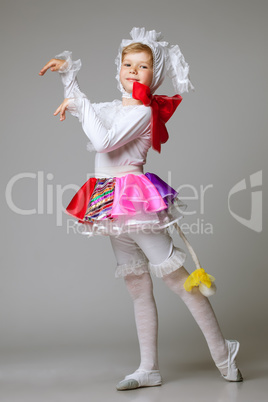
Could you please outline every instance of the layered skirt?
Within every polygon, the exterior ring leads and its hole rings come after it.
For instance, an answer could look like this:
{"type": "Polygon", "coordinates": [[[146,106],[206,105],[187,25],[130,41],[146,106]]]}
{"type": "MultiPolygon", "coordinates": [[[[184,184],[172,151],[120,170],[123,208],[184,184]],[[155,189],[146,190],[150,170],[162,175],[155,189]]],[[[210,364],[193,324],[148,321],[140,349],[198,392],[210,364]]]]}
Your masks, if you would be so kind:
{"type": "Polygon", "coordinates": [[[66,212],[77,219],[80,226],[80,233],[88,235],[118,235],[122,233],[145,231],[151,231],[156,232],[177,222],[182,218],[182,213],[186,206],[178,197],[177,191],[170,186],[158,176],[152,173],[138,174],[133,174],[129,173],[119,177],[91,178],[82,186],[74,196],[67,208],[66,212]]]}
{"type": "MultiPolygon", "coordinates": [[[[97,235],[105,235],[118,236],[123,233],[139,232],[148,233],[158,233],[173,224],[187,247],[196,266],[196,270],[190,275],[184,288],[189,292],[194,287],[198,286],[201,292],[207,297],[215,293],[216,288],[213,282],[214,278],[206,273],[203,269],[194,250],[182,231],[178,223],[186,206],[178,197],[178,192],[156,175],[152,173],[139,173],[133,174],[136,168],[132,166],[133,172],[114,177],[90,178],[76,193],[65,211],[77,219],[77,224],[82,226],[79,232],[90,236],[97,235]]],[[[180,249],[174,248],[175,252],[169,259],[158,265],[151,264],[151,269],[159,278],[177,269],[184,261],[185,255],[180,249]]],[[[119,266],[116,272],[117,278],[133,272],[137,274],[144,272],[146,260],[136,262],[136,266],[119,266]]],[[[115,171],[120,172],[116,167],[115,171]]]]}

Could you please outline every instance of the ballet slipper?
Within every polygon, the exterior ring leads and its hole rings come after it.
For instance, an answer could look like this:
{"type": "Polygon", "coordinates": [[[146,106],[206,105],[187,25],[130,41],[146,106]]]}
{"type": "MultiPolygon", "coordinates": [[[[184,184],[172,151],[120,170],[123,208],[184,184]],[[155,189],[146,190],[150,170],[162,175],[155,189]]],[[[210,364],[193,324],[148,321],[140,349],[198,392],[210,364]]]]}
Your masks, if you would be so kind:
{"type": "Polygon", "coordinates": [[[159,370],[145,371],[147,370],[137,370],[132,374],[128,375],[120,382],[116,385],[117,390],[130,390],[145,387],[161,386],[162,382],[159,370]]]}
{"type": "Polygon", "coordinates": [[[226,340],[226,341],[228,348],[228,359],[224,362],[218,365],[217,366],[220,372],[227,368],[227,374],[225,375],[221,373],[223,378],[227,381],[234,382],[240,382],[244,380],[240,371],[236,366],[236,362],[235,359],[239,350],[240,345],[238,341],[234,340],[226,340]]]}

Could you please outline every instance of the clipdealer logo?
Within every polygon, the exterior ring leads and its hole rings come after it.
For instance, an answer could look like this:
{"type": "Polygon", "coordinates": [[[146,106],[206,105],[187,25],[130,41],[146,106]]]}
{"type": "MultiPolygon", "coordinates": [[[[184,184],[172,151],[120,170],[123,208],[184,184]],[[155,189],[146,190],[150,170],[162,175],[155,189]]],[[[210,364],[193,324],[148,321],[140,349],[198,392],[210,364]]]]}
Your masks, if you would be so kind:
{"type": "MultiPolygon", "coordinates": [[[[7,184],[5,194],[7,204],[10,210],[17,214],[24,215],[33,215],[56,214],[56,226],[62,226],[65,209],[63,201],[65,191],[78,191],[80,187],[74,184],[63,185],[52,183],[54,176],[52,173],[45,174],[42,170],[36,173],[32,173],[26,172],[17,174],[11,178],[7,184]],[[32,208],[26,209],[20,208],[19,201],[14,199],[13,190],[18,182],[27,179],[31,179],[36,188],[37,200],[36,206],[31,205],[32,208]]],[[[249,176],[250,187],[251,191],[251,211],[249,219],[239,215],[231,209],[230,201],[234,195],[244,191],[248,188],[245,178],[234,185],[229,192],[228,197],[228,209],[231,216],[244,226],[256,232],[262,232],[262,191],[260,187],[262,186],[262,170],[261,170],[249,176]]],[[[194,203],[195,209],[183,211],[183,216],[199,215],[196,221],[190,224],[186,222],[181,223],[181,227],[185,234],[213,234],[213,224],[204,220],[205,212],[205,207],[208,190],[213,189],[213,184],[205,185],[200,185],[200,189],[189,184],[184,184],[175,190],[180,194],[186,189],[188,196],[180,197],[181,201],[190,201],[194,203]]],[[[71,222],[67,222],[67,225],[77,222],[73,218],[71,222]]],[[[172,188],[170,173],[168,183],[172,188]]],[[[88,174],[87,179],[94,175],[88,174]]]]}
{"type": "Polygon", "coordinates": [[[230,205],[230,200],[232,196],[242,191],[247,190],[246,179],[244,179],[235,184],[229,192],[228,197],[228,208],[230,213],[239,223],[256,232],[262,232],[262,191],[260,188],[262,185],[262,170],[250,175],[249,179],[251,191],[251,211],[249,219],[242,217],[232,211],[230,205]]]}
{"type": "MultiPolygon", "coordinates": [[[[70,192],[75,193],[80,189],[80,185],[72,184],[61,185],[54,182],[54,175],[51,173],[46,173],[42,171],[35,172],[27,172],[19,173],[10,178],[6,186],[5,196],[7,204],[10,210],[16,214],[27,216],[32,215],[54,215],[57,227],[65,224],[63,217],[66,212],[63,200],[66,196],[65,193],[70,192]],[[36,189],[35,194],[35,200],[31,199],[25,208],[20,205],[20,198],[19,193],[15,197],[16,185],[22,185],[23,180],[29,180],[28,185],[32,186],[36,189]]],[[[179,194],[185,191],[188,195],[179,198],[184,202],[191,201],[193,204],[191,208],[181,211],[179,206],[175,206],[179,213],[185,216],[193,216],[198,215],[197,219],[192,223],[183,222],[181,226],[185,234],[205,234],[209,235],[213,234],[213,227],[212,223],[206,221],[204,217],[205,213],[205,206],[209,191],[213,188],[213,184],[205,185],[201,185],[197,187],[190,184],[183,184],[175,189],[179,194]]],[[[78,226],[76,217],[67,220],[67,233],[77,233],[78,226]]],[[[94,172],[87,174],[87,181],[90,177],[94,177],[94,172]]],[[[168,184],[172,187],[170,172],[168,184]]]]}

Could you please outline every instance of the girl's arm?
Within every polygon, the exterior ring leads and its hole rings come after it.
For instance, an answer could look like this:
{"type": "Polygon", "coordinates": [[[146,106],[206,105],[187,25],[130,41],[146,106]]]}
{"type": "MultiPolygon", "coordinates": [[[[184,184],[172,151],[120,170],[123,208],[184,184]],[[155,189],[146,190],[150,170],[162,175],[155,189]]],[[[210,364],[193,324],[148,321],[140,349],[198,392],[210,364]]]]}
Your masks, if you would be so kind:
{"type": "Polygon", "coordinates": [[[84,132],[93,144],[97,152],[103,153],[112,151],[125,145],[129,142],[141,136],[146,133],[149,134],[151,117],[151,108],[149,107],[141,106],[133,107],[132,110],[128,110],[123,116],[115,117],[112,127],[108,129],[103,125],[101,121],[97,116],[93,108],[87,99],[81,98],[79,107],[80,111],[80,119],[84,132]]]}
{"type": "MultiPolygon", "coordinates": [[[[52,59],[40,70],[39,75],[43,76],[49,69],[54,72],[60,72],[61,78],[64,88],[64,97],[67,98],[87,97],[81,92],[76,76],[81,67],[81,59],[73,62],[71,56],[73,52],[65,51],[64,52],[56,56],[57,57],[52,59]]],[[[74,111],[70,113],[77,117],[79,115],[74,111]]],[[[61,116],[61,120],[65,120],[65,112],[61,116]]]]}
{"type": "Polygon", "coordinates": [[[151,117],[151,108],[143,106],[132,107],[132,110],[128,110],[122,117],[115,117],[114,122],[111,128],[107,129],[97,115],[90,101],[84,97],[77,97],[74,99],[65,99],[55,112],[54,115],[60,114],[60,120],[65,120],[65,111],[67,110],[78,117],[82,125],[84,132],[92,143],[97,152],[103,153],[112,151],[124,145],[145,133],[149,134],[151,117]]]}
{"type": "Polygon", "coordinates": [[[39,74],[43,75],[50,67],[52,71],[59,71],[64,87],[64,91],[65,99],[55,112],[54,115],[60,114],[60,119],[64,120],[66,110],[79,119],[82,124],[83,130],[93,144],[97,152],[109,152],[122,146],[145,133],[149,133],[151,112],[150,107],[141,106],[137,106],[120,118],[116,117],[111,129],[107,129],[102,122],[97,116],[91,103],[81,91],[78,84],[76,76],[81,67],[81,60],[73,62],[71,58],[71,52],[65,51],[57,56],[49,62],[42,69],[39,74]]]}

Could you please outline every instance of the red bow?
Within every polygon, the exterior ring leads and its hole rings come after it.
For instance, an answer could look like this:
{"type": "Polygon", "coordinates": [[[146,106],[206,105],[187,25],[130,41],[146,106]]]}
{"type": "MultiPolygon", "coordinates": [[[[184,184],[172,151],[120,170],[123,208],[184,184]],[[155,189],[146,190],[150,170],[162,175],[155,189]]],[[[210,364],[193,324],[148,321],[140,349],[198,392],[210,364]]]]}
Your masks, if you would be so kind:
{"type": "Polygon", "coordinates": [[[177,95],[170,97],[163,95],[156,95],[152,96],[149,87],[138,82],[134,82],[133,87],[132,98],[139,100],[146,106],[150,106],[152,108],[151,129],[151,134],[152,148],[161,153],[161,145],[167,141],[169,137],[165,124],[171,117],[182,100],[182,96],[177,95]]]}

